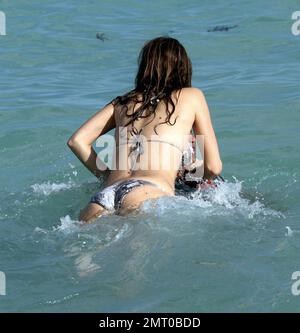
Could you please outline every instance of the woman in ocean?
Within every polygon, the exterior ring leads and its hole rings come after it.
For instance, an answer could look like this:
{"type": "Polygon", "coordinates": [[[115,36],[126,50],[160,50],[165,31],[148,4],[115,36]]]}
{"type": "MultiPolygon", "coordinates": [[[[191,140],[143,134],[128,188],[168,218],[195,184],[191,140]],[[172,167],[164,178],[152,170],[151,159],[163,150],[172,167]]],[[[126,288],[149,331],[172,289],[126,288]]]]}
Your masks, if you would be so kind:
{"type": "Polygon", "coordinates": [[[191,132],[198,138],[204,138],[204,143],[201,152],[203,159],[202,168],[203,172],[202,179],[210,181],[221,173],[222,167],[218,146],[205,97],[201,90],[191,86],[192,72],[192,65],[185,49],[177,39],[163,36],[151,40],[145,43],[139,55],[138,62],[139,66],[135,80],[135,88],[123,95],[115,98],[83,124],[71,137],[68,141],[68,145],[85,166],[97,177],[107,175],[104,188],[92,196],[90,201],[80,214],[80,220],[89,222],[100,216],[115,212],[119,214],[123,214],[137,209],[145,200],[175,195],[175,183],[189,139],[191,132]],[[92,146],[94,142],[112,129],[115,129],[115,162],[113,167],[104,171],[98,165],[103,165],[92,146]]]}

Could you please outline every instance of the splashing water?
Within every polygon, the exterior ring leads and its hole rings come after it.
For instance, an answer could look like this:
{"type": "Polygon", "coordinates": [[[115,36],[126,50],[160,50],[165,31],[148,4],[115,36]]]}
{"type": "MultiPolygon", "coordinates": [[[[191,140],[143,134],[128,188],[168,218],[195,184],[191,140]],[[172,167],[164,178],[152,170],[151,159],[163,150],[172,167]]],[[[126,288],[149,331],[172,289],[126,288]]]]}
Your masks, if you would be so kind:
{"type": "Polygon", "coordinates": [[[70,189],[75,186],[75,183],[71,181],[70,181],[67,183],[50,183],[49,181],[41,184],[35,184],[31,185],[31,187],[34,193],[41,195],[48,196],[53,193],[55,193],[63,190],[70,189]]]}

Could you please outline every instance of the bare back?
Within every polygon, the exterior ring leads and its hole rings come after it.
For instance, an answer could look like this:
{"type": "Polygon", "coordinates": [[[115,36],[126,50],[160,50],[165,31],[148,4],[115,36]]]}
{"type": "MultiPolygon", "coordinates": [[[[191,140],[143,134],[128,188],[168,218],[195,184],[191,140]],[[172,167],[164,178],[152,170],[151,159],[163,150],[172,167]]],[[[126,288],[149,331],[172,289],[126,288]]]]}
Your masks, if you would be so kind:
{"type": "MultiPolygon", "coordinates": [[[[130,119],[124,112],[117,108],[114,111],[114,117],[116,126],[115,137],[117,145],[116,149],[117,163],[116,170],[112,170],[107,181],[108,185],[120,180],[132,178],[144,179],[156,183],[170,193],[174,193],[174,184],[178,169],[180,165],[183,151],[187,142],[186,140],[192,129],[195,119],[195,109],[193,101],[191,97],[194,88],[184,88],[180,91],[174,91],[171,97],[175,107],[174,112],[170,119],[171,124],[164,122],[166,118],[166,104],[161,100],[157,105],[155,115],[144,118],[140,118],[134,122],[134,127],[138,133],[146,139],[146,143],[143,154],[139,156],[138,164],[133,171],[129,160],[127,169],[119,168],[120,164],[119,156],[130,156],[130,144],[120,144],[120,133],[126,134],[129,140],[132,140],[132,125],[126,126],[130,119]]],[[[127,113],[131,115],[142,103],[137,103],[133,110],[133,105],[128,105],[127,113]]],[[[169,105],[169,110],[171,109],[171,105],[169,105]]]]}

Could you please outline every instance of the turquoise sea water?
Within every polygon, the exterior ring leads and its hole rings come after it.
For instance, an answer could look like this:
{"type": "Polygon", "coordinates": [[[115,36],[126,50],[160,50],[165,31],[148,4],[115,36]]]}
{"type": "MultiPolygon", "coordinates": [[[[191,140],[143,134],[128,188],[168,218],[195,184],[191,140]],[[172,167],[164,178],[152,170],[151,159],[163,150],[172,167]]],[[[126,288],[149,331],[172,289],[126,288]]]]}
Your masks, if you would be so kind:
{"type": "Polygon", "coordinates": [[[300,311],[300,296],[291,295],[292,272],[300,270],[299,251],[300,247],[299,130],[300,110],[299,77],[300,38],[291,34],[291,14],[300,8],[299,1],[232,1],[112,1],[2,0],[0,10],[6,13],[8,35],[0,37],[0,268],[6,275],[6,296],[0,296],[0,311],[37,312],[72,311],[110,312],[127,311],[201,312],[300,311]],[[181,197],[158,200],[155,209],[146,202],[141,213],[127,217],[112,216],[103,218],[96,223],[83,227],[76,220],[79,211],[99,187],[97,182],[74,157],[66,146],[67,139],[79,125],[114,97],[131,89],[136,71],[137,55],[145,40],[166,34],[179,39],[187,49],[193,63],[193,85],[204,90],[211,112],[221,151],[226,183],[205,199],[198,193],[191,199],[181,197]],[[218,25],[238,25],[234,29],[218,32],[206,32],[218,25]],[[104,33],[107,39],[96,39],[96,33],[104,33]]]}

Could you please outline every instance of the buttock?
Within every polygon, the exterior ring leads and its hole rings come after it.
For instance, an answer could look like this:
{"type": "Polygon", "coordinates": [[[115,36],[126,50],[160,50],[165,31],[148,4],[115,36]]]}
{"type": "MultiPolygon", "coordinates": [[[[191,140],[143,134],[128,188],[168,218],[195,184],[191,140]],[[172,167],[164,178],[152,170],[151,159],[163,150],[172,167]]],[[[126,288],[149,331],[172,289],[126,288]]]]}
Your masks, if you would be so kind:
{"type": "Polygon", "coordinates": [[[169,196],[173,195],[169,193],[156,186],[156,187],[149,185],[143,185],[145,186],[138,187],[134,189],[124,197],[118,212],[122,215],[122,214],[126,214],[132,211],[137,209],[144,201],[151,199],[157,199],[163,196],[169,196]]]}
{"type": "MultiPolygon", "coordinates": [[[[108,211],[112,211],[119,210],[122,206],[124,200],[134,189],[136,194],[137,188],[145,188],[140,192],[144,194],[140,198],[136,198],[139,203],[144,196],[146,201],[148,194],[152,191],[156,195],[160,192],[160,196],[163,195],[164,191],[158,187],[158,185],[146,180],[136,179],[128,179],[126,180],[120,181],[107,187],[93,195],[90,201],[91,203],[95,203],[101,206],[108,211]]],[[[131,202],[134,197],[131,196],[131,200],[128,201],[127,202],[127,207],[129,201],[131,202]]]]}

